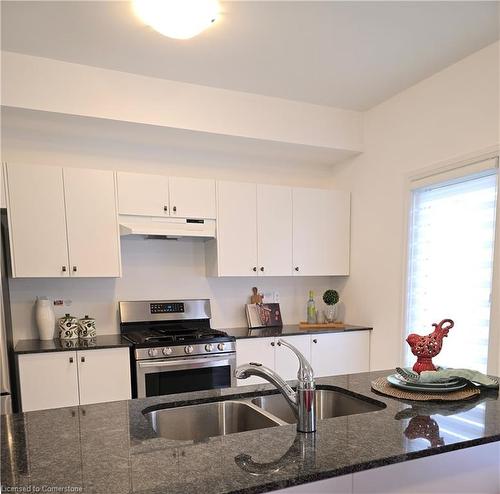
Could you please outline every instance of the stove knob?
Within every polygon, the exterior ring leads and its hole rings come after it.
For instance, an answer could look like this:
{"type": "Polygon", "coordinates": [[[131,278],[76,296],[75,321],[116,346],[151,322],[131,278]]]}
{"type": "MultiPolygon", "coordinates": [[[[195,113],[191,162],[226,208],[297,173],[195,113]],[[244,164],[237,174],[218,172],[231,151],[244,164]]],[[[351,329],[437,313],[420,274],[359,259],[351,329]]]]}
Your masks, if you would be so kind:
{"type": "Polygon", "coordinates": [[[171,354],[172,352],[172,348],[168,347],[164,347],[162,351],[163,355],[167,356],[171,354]]]}
{"type": "Polygon", "coordinates": [[[224,343],[219,343],[217,346],[217,347],[220,351],[224,350],[225,346],[224,343]]]}
{"type": "Polygon", "coordinates": [[[207,344],[206,346],[205,344],[205,349],[207,352],[211,352],[214,348],[215,347],[211,344],[207,344]]]}
{"type": "Polygon", "coordinates": [[[156,348],[152,348],[148,349],[148,354],[150,357],[154,357],[157,356],[158,352],[156,348]]]}
{"type": "Polygon", "coordinates": [[[194,350],[194,348],[190,345],[189,345],[185,347],[184,350],[186,354],[191,354],[194,350]]]}

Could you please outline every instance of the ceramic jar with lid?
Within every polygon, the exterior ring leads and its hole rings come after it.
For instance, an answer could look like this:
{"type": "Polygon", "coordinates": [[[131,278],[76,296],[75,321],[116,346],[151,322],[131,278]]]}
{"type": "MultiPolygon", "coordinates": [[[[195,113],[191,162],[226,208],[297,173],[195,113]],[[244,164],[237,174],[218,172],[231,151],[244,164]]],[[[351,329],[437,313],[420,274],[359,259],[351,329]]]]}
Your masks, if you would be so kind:
{"type": "Polygon", "coordinates": [[[69,314],[64,314],[66,315],[58,320],[59,336],[60,340],[70,340],[78,338],[78,319],[74,317],[69,314]]]}
{"type": "Polygon", "coordinates": [[[95,320],[87,315],[78,321],[78,337],[82,339],[90,339],[96,337],[96,331],[95,320]]]}

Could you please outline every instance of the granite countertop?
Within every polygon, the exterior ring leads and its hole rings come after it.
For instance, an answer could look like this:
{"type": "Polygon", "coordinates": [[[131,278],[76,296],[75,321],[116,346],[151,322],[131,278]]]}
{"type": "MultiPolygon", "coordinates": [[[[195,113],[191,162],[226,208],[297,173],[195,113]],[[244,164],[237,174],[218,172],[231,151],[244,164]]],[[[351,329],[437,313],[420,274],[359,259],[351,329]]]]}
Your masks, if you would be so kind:
{"type": "Polygon", "coordinates": [[[317,379],[317,384],[343,388],[350,394],[360,394],[381,404],[385,408],[375,411],[319,421],[316,435],[296,434],[296,425],[287,425],[215,437],[200,442],[174,441],[157,436],[143,413],[145,409],[165,408],[190,403],[247,397],[276,391],[268,384],[66,408],[2,416],[1,459],[3,486],[66,486],[82,488],[83,492],[160,493],[260,493],[413,459],[500,440],[500,402],[497,391],[488,390],[475,400],[460,402],[404,402],[388,398],[371,391],[370,384],[373,379],[391,372],[385,371],[317,379]],[[249,473],[237,459],[248,454],[257,465],[257,472],[249,473]],[[424,420],[425,438],[416,438],[424,420]]]}
{"type": "MultiPolygon", "coordinates": [[[[98,349],[118,347],[128,347],[132,345],[119,334],[111,334],[107,335],[99,335],[95,338],[86,340],[81,339],[69,340],[61,340],[57,339],[49,340],[40,340],[36,339],[24,340],[19,340],[16,344],[14,350],[15,354],[23,354],[78,350],[98,349]]],[[[341,332],[367,330],[371,330],[371,327],[348,325],[342,328],[320,329],[313,329],[309,330],[300,329],[298,325],[285,325],[281,328],[262,328],[250,329],[245,327],[237,328],[223,328],[224,331],[237,339],[267,337],[273,337],[309,334],[341,332]]]]}
{"type": "Polygon", "coordinates": [[[372,330],[372,327],[349,325],[347,324],[340,328],[301,329],[298,324],[293,325],[284,325],[283,327],[267,328],[258,328],[250,329],[246,327],[234,328],[225,328],[221,329],[237,339],[267,337],[274,337],[298,335],[346,332],[357,331],[372,330]]]}
{"type": "Polygon", "coordinates": [[[112,334],[108,335],[99,335],[94,338],[88,339],[62,340],[58,339],[48,340],[20,340],[15,344],[14,353],[19,354],[39,353],[78,350],[98,349],[120,347],[130,347],[131,343],[122,338],[120,334],[112,334]]]}

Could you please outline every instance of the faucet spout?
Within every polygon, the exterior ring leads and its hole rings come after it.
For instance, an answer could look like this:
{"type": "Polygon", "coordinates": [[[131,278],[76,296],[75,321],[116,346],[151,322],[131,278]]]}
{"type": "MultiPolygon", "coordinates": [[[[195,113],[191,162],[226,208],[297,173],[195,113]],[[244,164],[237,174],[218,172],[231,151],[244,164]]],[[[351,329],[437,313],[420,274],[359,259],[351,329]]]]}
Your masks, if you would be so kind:
{"type": "Polygon", "coordinates": [[[278,339],[278,346],[284,346],[290,349],[297,357],[299,361],[299,367],[297,377],[299,383],[310,383],[314,382],[314,372],[310,364],[301,352],[297,348],[286,341],[282,339],[278,339]]]}
{"type": "Polygon", "coordinates": [[[297,419],[297,431],[306,433],[315,432],[316,428],[315,399],[315,385],[313,369],[307,360],[298,349],[284,340],[280,339],[278,345],[282,345],[293,351],[298,358],[299,362],[297,391],[295,392],[285,380],[275,372],[259,363],[252,362],[238,367],[235,372],[236,379],[245,379],[253,375],[263,378],[272,384],[281,392],[288,404],[292,409],[297,419]]]}

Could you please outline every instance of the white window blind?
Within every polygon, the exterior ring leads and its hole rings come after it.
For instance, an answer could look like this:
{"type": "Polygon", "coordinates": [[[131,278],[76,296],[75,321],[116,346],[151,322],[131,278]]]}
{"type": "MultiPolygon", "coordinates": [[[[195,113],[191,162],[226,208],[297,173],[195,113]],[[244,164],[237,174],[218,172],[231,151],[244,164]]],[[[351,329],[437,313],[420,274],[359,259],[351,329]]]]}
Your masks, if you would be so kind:
{"type": "MultiPolygon", "coordinates": [[[[495,229],[497,186],[497,169],[492,169],[414,189],[413,196],[409,249],[408,290],[406,324],[406,332],[424,335],[432,331],[431,324],[450,317],[455,323],[444,343],[442,351],[434,361],[441,366],[468,368],[486,372],[487,366],[495,229]]],[[[415,359],[405,342],[407,364],[413,363],[415,359]]]]}

